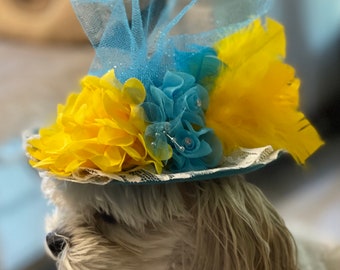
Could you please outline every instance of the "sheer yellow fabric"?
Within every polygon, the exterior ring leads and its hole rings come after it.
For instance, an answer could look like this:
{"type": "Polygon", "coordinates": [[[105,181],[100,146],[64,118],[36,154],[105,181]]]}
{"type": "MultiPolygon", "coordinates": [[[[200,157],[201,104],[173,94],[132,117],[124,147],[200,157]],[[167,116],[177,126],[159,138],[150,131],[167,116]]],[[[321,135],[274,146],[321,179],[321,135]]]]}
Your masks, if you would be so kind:
{"type": "Polygon", "coordinates": [[[93,76],[85,76],[82,81],[82,91],[78,94],[71,94],[65,105],[59,105],[56,123],[49,127],[40,129],[39,138],[32,138],[28,143],[27,151],[34,158],[29,161],[34,167],[46,170],[58,176],[68,176],[80,168],[90,168],[99,169],[106,173],[116,173],[137,166],[141,166],[153,163],[158,171],[161,171],[162,163],[151,159],[148,154],[143,136],[146,126],[143,115],[143,110],[139,105],[144,101],[146,94],[144,87],[139,80],[132,78],[123,85],[116,79],[112,69],[107,74],[100,78],[93,76]]]}

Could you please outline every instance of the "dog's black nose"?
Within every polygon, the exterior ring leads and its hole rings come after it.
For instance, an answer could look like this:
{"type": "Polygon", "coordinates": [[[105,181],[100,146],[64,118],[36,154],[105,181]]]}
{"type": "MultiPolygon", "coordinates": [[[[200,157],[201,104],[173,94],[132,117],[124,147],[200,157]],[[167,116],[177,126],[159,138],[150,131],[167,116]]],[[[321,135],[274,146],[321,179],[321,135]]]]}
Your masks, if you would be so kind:
{"type": "Polygon", "coordinates": [[[58,255],[62,252],[65,247],[67,243],[67,238],[55,232],[51,232],[46,235],[46,242],[49,249],[53,255],[53,256],[58,257],[58,255]]]}

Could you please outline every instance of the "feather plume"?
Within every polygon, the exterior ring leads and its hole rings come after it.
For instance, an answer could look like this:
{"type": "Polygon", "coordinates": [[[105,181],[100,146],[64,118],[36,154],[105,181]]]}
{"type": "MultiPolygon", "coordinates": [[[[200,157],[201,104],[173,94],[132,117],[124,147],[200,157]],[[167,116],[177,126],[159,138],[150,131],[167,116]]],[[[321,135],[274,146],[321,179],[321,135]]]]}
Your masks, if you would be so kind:
{"type": "Polygon", "coordinates": [[[255,148],[270,145],[275,149],[282,149],[290,153],[299,164],[304,164],[306,159],[324,143],[315,129],[299,110],[299,92],[300,80],[296,78],[294,68],[283,62],[285,55],[285,37],[283,25],[268,18],[264,25],[258,20],[248,27],[219,41],[215,46],[219,58],[225,65],[218,77],[210,96],[210,105],[206,114],[207,126],[212,128],[223,143],[225,154],[228,154],[239,147],[255,148]]]}

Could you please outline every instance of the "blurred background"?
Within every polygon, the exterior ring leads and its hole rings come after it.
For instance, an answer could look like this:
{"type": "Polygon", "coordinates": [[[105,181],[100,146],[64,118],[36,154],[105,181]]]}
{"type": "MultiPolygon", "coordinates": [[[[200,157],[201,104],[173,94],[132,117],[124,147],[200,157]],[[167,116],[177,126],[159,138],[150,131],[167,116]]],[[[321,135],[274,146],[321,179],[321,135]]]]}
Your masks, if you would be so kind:
{"type": "MultiPolygon", "coordinates": [[[[50,209],[40,192],[40,178],[27,164],[22,148],[21,134],[24,129],[45,125],[54,118],[56,105],[63,102],[70,91],[78,90],[78,81],[87,71],[93,57],[93,52],[73,13],[68,0],[0,0],[0,180],[0,270],[55,270],[54,263],[44,255],[44,217],[50,209]]],[[[289,228],[301,237],[325,246],[340,245],[340,56],[340,0],[275,0],[269,15],[285,25],[287,37],[287,62],[293,65],[302,81],[301,94],[301,105],[303,110],[319,131],[326,142],[325,146],[309,159],[307,166],[303,168],[296,166],[290,157],[284,156],[260,171],[249,174],[247,179],[260,187],[285,219],[289,228]]]]}

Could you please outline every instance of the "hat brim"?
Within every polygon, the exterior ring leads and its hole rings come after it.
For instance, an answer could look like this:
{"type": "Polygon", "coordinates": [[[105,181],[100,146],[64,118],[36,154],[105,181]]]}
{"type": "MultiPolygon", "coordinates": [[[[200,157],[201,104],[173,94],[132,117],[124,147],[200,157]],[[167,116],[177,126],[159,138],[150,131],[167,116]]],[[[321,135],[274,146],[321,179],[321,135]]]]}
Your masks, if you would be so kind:
{"type": "Polygon", "coordinates": [[[40,171],[39,173],[42,178],[51,178],[86,184],[93,184],[104,185],[110,182],[115,181],[127,184],[151,184],[177,182],[188,182],[212,179],[241,174],[245,174],[259,169],[278,158],[281,151],[279,150],[275,150],[270,146],[250,149],[245,148],[241,148],[229,156],[225,157],[223,162],[220,166],[216,168],[198,171],[193,171],[174,173],[165,171],[161,174],[157,174],[152,168],[140,168],[117,174],[108,174],[98,170],[86,168],[81,168],[68,177],[59,177],[47,171],[40,171]]]}

